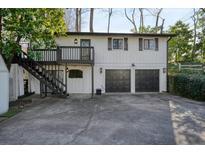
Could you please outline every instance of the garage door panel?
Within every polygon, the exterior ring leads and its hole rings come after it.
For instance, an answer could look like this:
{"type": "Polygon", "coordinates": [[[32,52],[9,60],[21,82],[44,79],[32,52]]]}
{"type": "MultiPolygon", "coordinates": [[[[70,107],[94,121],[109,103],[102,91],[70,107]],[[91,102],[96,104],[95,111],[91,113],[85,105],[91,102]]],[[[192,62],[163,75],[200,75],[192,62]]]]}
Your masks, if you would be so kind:
{"type": "Polygon", "coordinates": [[[130,70],[106,70],[106,81],[105,79],[106,85],[106,92],[130,92],[130,70]]]}
{"type": "Polygon", "coordinates": [[[138,92],[159,92],[159,70],[135,70],[135,91],[138,92]]]}

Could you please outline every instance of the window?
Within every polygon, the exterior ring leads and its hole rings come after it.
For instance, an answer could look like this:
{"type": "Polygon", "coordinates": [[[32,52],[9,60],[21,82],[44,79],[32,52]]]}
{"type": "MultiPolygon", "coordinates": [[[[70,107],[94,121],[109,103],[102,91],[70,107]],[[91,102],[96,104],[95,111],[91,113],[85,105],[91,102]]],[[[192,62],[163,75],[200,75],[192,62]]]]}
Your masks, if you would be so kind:
{"type": "Polygon", "coordinates": [[[69,78],[83,78],[83,72],[80,70],[70,70],[69,73],[69,78]]]}
{"type": "Polygon", "coordinates": [[[123,49],[123,39],[113,39],[113,49],[123,49]]]}
{"type": "Polygon", "coordinates": [[[144,49],[147,50],[155,50],[155,40],[153,39],[144,39],[144,49]]]}

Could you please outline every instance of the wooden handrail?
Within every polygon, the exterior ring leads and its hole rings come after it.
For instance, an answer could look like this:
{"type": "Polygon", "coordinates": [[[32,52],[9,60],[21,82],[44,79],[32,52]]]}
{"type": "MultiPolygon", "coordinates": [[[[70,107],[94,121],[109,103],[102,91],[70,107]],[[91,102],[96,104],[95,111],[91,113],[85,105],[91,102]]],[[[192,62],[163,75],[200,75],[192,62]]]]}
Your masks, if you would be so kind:
{"type": "MultiPolygon", "coordinates": [[[[29,57],[27,53],[23,52],[22,51],[23,56],[27,56],[26,58],[31,59],[32,59],[32,62],[34,62],[36,66],[37,65],[40,69],[41,67],[42,71],[46,71],[44,72],[46,73],[50,76],[52,76],[52,78],[61,84],[61,85],[66,86],[64,83],[59,80],[54,76],[53,75],[52,73],[51,73],[43,67],[43,66],[36,62],[31,58],[29,57]]],[[[22,57],[24,58],[26,57],[22,57]]]]}

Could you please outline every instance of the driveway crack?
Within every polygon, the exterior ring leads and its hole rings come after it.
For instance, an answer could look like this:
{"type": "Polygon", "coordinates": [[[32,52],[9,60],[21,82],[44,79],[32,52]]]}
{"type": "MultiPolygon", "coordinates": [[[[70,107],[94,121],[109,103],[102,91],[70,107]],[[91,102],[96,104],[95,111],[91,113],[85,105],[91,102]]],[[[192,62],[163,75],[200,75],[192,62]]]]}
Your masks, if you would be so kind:
{"type": "Polygon", "coordinates": [[[97,104],[95,104],[93,112],[90,113],[92,114],[90,114],[88,119],[84,127],[83,127],[78,131],[76,131],[78,132],[74,134],[72,139],[68,144],[74,143],[80,135],[81,135],[88,130],[94,116],[97,109],[97,104]]]}

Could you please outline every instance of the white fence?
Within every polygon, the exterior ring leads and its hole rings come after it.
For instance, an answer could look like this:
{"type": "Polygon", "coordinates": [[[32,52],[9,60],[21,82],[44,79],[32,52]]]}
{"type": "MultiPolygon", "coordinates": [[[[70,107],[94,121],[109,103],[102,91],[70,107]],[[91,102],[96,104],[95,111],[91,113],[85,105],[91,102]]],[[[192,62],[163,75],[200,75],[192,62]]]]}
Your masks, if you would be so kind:
{"type": "Polygon", "coordinates": [[[179,71],[184,70],[198,71],[202,71],[205,72],[205,65],[203,64],[180,64],[179,62],[178,67],[178,69],[179,71]]]}

